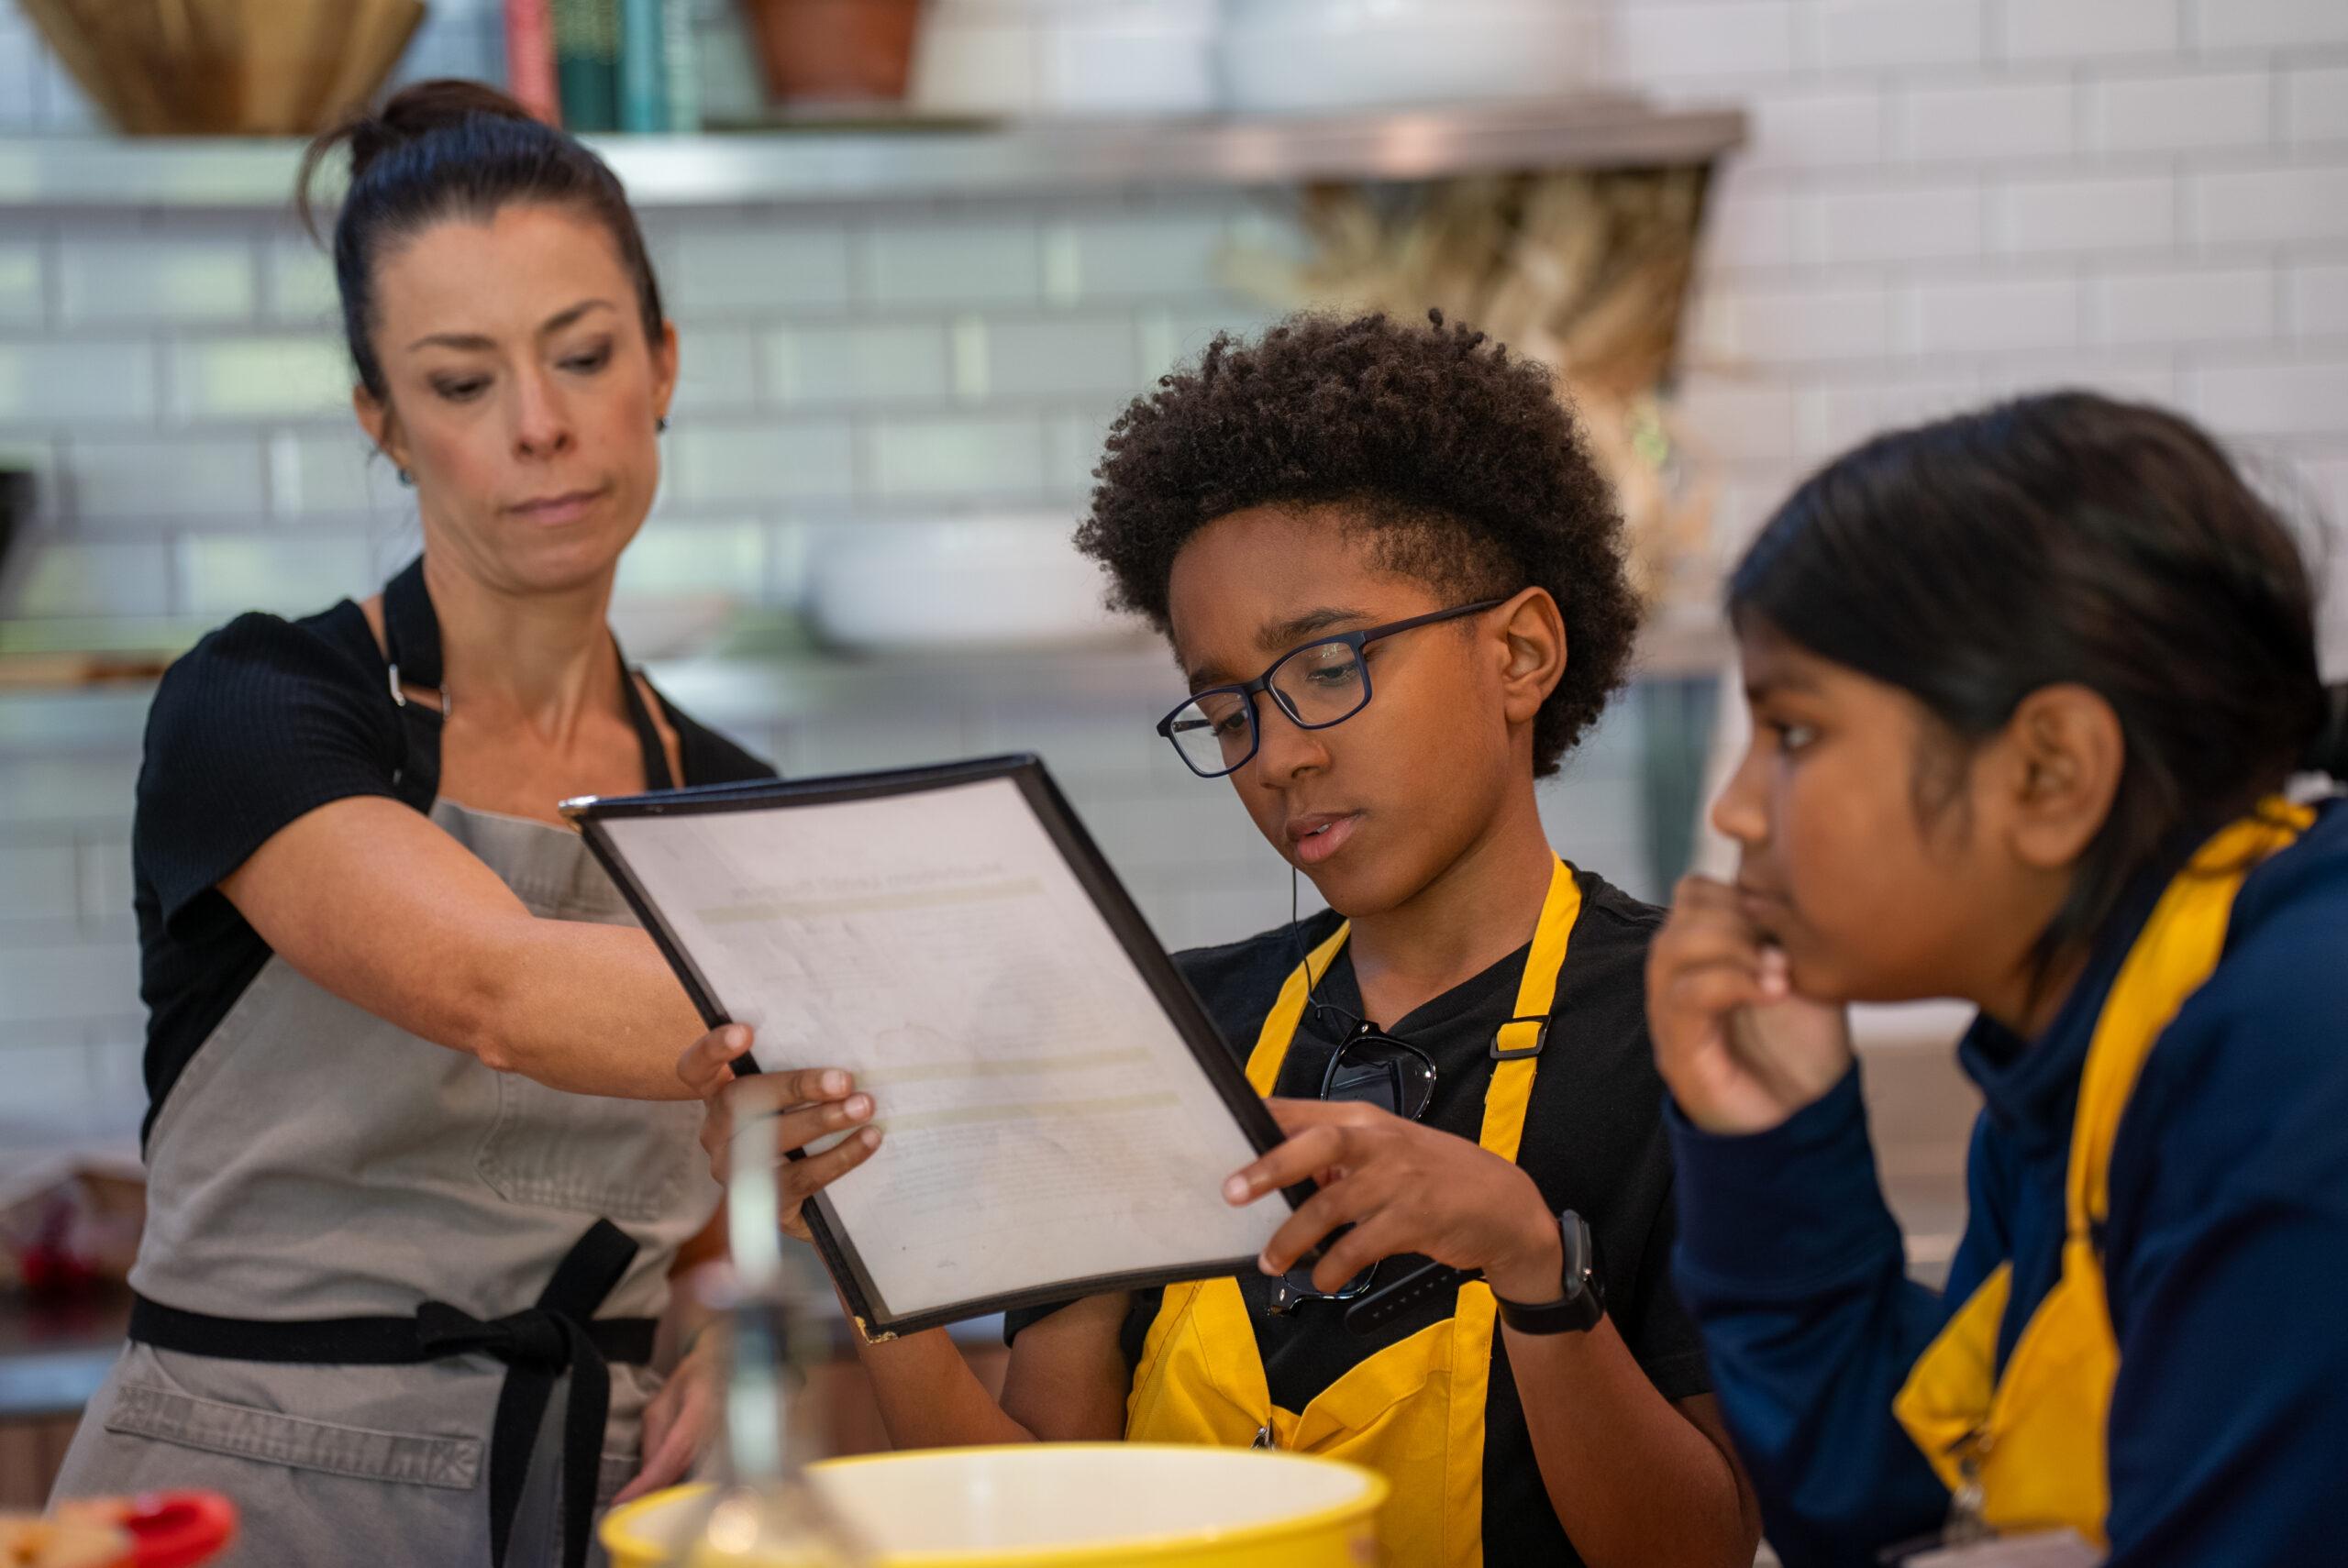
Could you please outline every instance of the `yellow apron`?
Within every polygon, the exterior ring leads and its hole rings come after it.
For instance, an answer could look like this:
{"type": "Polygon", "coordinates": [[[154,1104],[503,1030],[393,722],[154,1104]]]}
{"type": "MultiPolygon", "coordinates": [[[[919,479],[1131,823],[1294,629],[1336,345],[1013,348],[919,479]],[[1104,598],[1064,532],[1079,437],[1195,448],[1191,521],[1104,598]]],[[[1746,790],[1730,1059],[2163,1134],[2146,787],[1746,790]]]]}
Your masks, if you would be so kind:
{"type": "Polygon", "coordinates": [[[2291,843],[2314,819],[2306,809],[2275,799],[2208,841],[2164,893],[2124,959],[2097,1021],[2083,1068],[2066,1177],[2066,1231],[2059,1278],[2025,1324],[2001,1375],[1994,1374],[1996,1347],[2010,1300],[2012,1264],[2003,1264],[1978,1287],[1920,1358],[1893,1403],[1894,1414],[1955,1496],[1957,1509],[2003,1534],[2066,1527],[2102,1545],[2109,1506],[2105,1424],[2121,1359],[2094,1239],[2109,1210],[2109,1164],[2126,1103],[2156,1040],[2186,1000],[2210,975],[2221,955],[2232,904],[2250,868],[2291,843]]]}
{"type": "MultiPolygon", "coordinates": [[[[1459,1286],[1454,1315],[1358,1362],[1296,1413],[1274,1407],[1247,1308],[1236,1280],[1226,1277],[1169,1286],[1147,1334],[1129,1398],[1126,1437],[1134,1441],[1249,1446],[1263,1439],[1283,1449],[1349,1461],[1388,1476],[1394,1489],[1380,1517],[1379,1537],[1386,1562],[1402,1568],[1480,1568],[1484,1414],[1497,1313],[1491,1291],[1480,1279],[1459,1286]]],[[[1524,1052],[1496,1062],[1487,1086],[1479,1146],[1509,1161],[1516,1159],[1537,1064],[1540,1021],[1548,1016],[1581,900],[1570,866],[1558,862],[1523,972],[1513,1017],[1499,1036],[1501,1053],[1524,1052]]],[[[1324,974],[1349,933],[1343,925],[1288,980],[1262,1028],[1246,1071],[1260,1094],[1271,1094],[1308,999],[1307,974],[1324,974]]]]}

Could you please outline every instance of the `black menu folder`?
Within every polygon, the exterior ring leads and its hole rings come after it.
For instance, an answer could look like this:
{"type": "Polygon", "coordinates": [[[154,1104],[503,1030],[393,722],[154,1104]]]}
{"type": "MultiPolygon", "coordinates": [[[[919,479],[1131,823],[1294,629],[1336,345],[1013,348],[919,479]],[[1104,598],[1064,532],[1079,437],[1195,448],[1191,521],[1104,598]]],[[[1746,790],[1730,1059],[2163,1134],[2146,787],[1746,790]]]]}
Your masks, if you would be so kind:
{"type": "Polygon", "coordinates": [[[1017,1307],[1235,1273],[1253,1260],[1307,1187],[1239,1209],[1224,1203],[1220,1183],[1281,1138],[1262,1099],[1037,758],[1023,756],[797,781],[719,786],[566,802],[563,807],[673,967],[707,1024],[751,1023],[756,1068],[843,1066],[874,1097],[881,1148],[807,1206],[810,1231],[866,1334],[877,1340],[1017,1307]]]}

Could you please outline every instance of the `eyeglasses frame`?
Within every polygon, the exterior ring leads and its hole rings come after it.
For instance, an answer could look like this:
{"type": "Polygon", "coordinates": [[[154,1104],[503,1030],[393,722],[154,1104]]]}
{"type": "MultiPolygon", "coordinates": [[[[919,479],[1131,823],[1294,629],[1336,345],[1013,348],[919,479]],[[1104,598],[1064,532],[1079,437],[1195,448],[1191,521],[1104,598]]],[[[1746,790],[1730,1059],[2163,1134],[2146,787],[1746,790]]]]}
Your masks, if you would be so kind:
{"type": "Polygon", "coordinates": [[[1374,695],[1368,661],[1362,655],[1368,645],[1417,628],[1486,612],[1509,602],[1505,597],[1457,606],[1368,628],[1312,639],[1281,654],[1260,675],[1248,682],[1208,688],[1193,692],[1157,721],[1155,731],[1172,745],[1187,767],[1200,778],[1224,778],[1245,767],[1260,750],[1263,729],[1256,703],[1257,695],[1268,695],[1289,720],[1303,730],[1323,730],[1341,724],[1366,709],[1374,695]],[[1334,645],[1348,646],[1362,671],[1362,701],[1340,717],[1313,723],[1303,719],[1271,682],[1287,663],[1315,648],[1334,645]],[[1250,746],[1238,761],[1215,772],[1202,771],[1172,734],[1174,722],[1184,711],[1210,695],[1235,693],[1245,705],[1250,728],[1250,746]]]}

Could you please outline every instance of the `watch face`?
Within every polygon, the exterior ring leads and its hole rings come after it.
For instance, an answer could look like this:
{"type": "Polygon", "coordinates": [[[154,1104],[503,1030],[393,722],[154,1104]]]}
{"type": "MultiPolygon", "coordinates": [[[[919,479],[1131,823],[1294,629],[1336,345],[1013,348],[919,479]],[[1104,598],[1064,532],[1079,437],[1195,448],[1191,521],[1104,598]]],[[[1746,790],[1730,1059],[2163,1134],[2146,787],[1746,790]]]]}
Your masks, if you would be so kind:
{"type": "Polygon", "coordinates": [[[1595,1235],[1588,1223],[1575,1211],[1568,1209],[1560,1215],[1560,1231],[1565,1253],[1567,1279],[1578,1288],[1589,1288],[1595,1282],[1597,1267],[1595,1235]]]}

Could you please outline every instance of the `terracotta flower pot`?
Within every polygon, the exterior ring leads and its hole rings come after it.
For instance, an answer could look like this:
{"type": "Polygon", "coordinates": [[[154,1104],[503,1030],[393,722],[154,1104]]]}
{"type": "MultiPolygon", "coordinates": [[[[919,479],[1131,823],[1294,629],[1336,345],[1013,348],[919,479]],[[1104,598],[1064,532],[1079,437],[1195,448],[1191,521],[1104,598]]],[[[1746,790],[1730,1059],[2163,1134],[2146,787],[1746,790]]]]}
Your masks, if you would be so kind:
{"type": "Polygon", "coordinates": [[[922,0],[744,0],[759,49],[770,94],[782,101],[902,100],[906,90],[922,0]]]}

